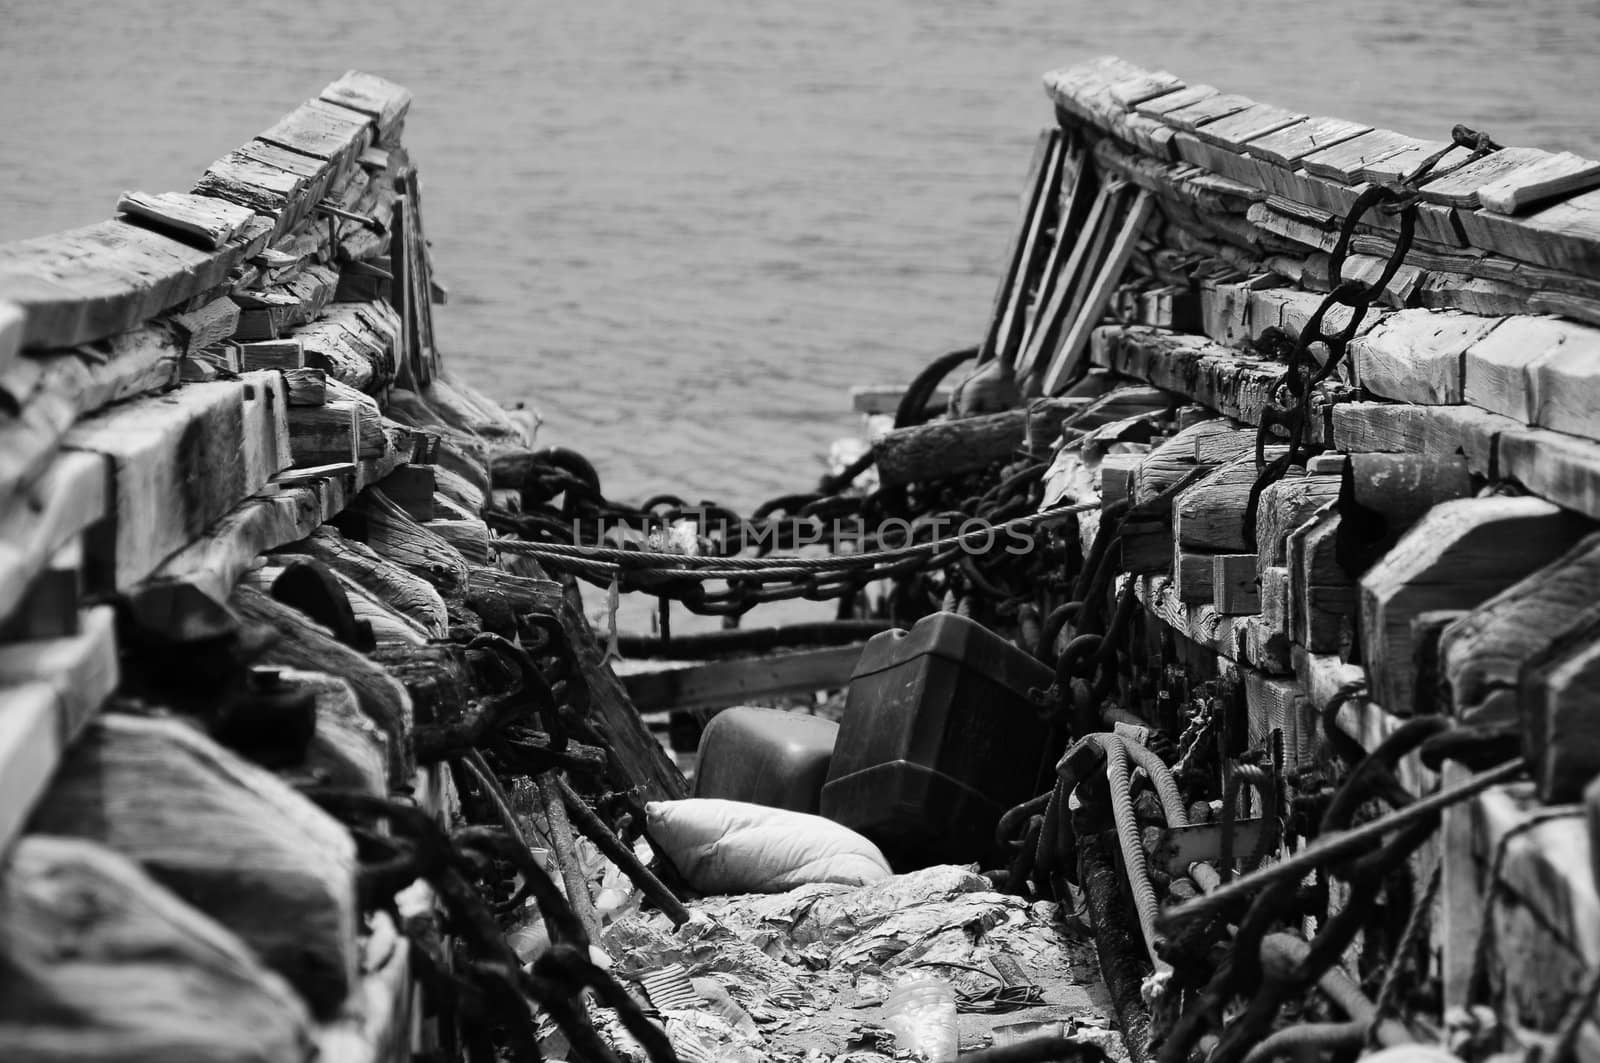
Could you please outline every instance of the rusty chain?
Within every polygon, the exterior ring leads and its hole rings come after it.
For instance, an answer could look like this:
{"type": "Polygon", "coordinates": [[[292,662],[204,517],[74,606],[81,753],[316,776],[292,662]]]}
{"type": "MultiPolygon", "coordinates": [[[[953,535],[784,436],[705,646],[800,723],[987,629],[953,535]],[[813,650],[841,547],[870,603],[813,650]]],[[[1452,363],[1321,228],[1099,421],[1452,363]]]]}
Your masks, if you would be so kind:
{"type": "Polygon", "coordinates": [[[1288,365],[1273,392],[1272,401],[1262,412],[1254,449],[1258,474],[1249,494],[1243,527],[1247,541],[1254,538],[1261,496],[1268,487],[1282,479],[1293,466],[1304,463],[1318,448],[1305,439],[1311,421],[1314,389],[1337,370],[1370,310],[1403,265],[1415,236],[1418,198],[1424,181],[1442,177],[1500,147],[1484,134],[1460,125],[1453,128],[1450,144],[1428,156],[1397,183],[1373,183],[1357,197],[1347,213],[1329,260],[1329,292],[1296,337],[1275,327],[1265,330],[1255,341],[1256,350],[1276,356],[1286,356],[1288,365]],[[1399,216],[1399,231],[1393,249],[1378,278],[1369,284],[1342,274],[1356,228],[1368,212],[1375,209],[1399,216]],[[1467,159],[1437,174],[1436,165],[1451,151],[1459,147],[1468,151],[1467,159]],[[1323,326],[1337,306],[1349,309],[1349,319],[1331,333],[1323,326]],[[1266,446],[1287,436],[1286,452],[1268,462],[1266,446]],[[1328,355],[1319,362],[1311,348],[1322,344],[1328,355]]]}

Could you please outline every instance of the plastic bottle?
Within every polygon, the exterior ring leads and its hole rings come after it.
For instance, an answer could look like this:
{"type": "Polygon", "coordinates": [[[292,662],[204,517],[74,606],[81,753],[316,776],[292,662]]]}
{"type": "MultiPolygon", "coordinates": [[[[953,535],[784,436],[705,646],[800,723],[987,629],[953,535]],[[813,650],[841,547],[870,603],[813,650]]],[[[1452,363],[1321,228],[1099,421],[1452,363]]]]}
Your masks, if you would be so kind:
{"type": "Polygon", "coordinates": [[[921,1055],[932,1063],[954,1063],[958,1055],[957,1011],[954,990],[947,982],[931,975],[901,981],[889,994],[883,1006],[883,1026],[895,1035],[897,1048],[921,1055]]]}

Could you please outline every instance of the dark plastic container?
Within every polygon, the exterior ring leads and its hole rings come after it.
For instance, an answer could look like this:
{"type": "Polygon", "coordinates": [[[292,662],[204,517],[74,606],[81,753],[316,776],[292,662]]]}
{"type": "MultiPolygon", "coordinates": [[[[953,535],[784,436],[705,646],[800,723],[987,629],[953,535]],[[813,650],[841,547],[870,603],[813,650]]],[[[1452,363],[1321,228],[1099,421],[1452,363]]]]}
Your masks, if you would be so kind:
{"type": "Polygon", "coordinates": [[[821,803],[822,814],[871,838],[901,870],[930,863],[980,861],[989,856],[998,819],[1006,810],[1032,797],[1042,759],[1047,755],[1048,729],[1028,697],[1029,688],[1050,686],[1054,671],[975,622],[953,613],[939,613],[920,620],[910,631],[897,630],[874,636],[866,645],[849,685],[846,707],[821,803]]]}
{"type": "Polygon", "coordinates": [[[839,729],[837,722],[820,717],[777,709],[744,706],[726,709],[712,718],[701,737],[695,775],[694,796],[729,799],[816,814],[839,729]]]}

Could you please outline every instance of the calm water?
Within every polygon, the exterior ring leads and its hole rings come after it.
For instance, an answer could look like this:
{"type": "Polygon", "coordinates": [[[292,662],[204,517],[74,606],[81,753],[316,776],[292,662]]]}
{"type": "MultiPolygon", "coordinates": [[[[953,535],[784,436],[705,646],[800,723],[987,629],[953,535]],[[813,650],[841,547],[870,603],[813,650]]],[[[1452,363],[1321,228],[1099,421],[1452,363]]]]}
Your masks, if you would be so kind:
{"type": "Polygon", "coordinates": [[[1061,0],[807,0],[797,3],[605,0],[559,3],[282,2],[270,5],[0,1],[0,239],[22,238],[103,218],[120,188],[185,189],[206,165],[351,66],[387,75],[416,92],[407,140],[421,168],[438,273],[453,291],[439,325],[451,363],[502,400],[528,399],[545,414],[543,438],[591,453],[618,498],[669,489],[744,506],[813,482],[829,441],[856,428],[846,395],[850,383],[905,380],[931,355],[978,339],[1034,133],[1052,117],[1038,80],[1045,70],[1107,51],[1276,103],[1437,137],[1466,120],[1507,141],[1598,154],[1600,3],[1553,0],[1527,5],[1350,0],[1337,4],[1061,0]]]}

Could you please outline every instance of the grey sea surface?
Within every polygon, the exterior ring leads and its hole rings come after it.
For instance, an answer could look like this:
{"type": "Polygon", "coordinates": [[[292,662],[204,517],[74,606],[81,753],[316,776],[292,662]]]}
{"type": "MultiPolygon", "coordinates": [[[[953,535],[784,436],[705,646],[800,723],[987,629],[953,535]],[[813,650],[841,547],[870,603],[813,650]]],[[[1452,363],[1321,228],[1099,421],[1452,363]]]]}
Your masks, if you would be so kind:
{"type": "Polygon", "coordinates": [[[0,0],[0,241],[35,235],[106,218],[120,189],[187,189],[209,161],[237,146],[349,67],[386,75],[415,91],[406,140],[420,169],[437,272],[452,292],[438,325],[450,366],[503,402],[529,401],[545,418],[541,440],[579,448],[599,464],[608,494],[633,501],[662,490],[748,509],[766,497],[812,486],[830,442],[859,428],[846,394],[853,383],[906,381],[928,358],[979,339],[1036,131],[1053,118],[1039,81],[1045,71],[1105,52],[1270,102],[1437,138],[1466,121],[1507,142],[1598,154],[1600,5],[1591,0],[1301,3],[1044,0],[813,0],[783,4],[724,0],[447,3],[289,0],[269,5],[0,0]]]}

